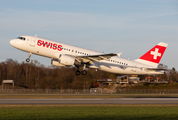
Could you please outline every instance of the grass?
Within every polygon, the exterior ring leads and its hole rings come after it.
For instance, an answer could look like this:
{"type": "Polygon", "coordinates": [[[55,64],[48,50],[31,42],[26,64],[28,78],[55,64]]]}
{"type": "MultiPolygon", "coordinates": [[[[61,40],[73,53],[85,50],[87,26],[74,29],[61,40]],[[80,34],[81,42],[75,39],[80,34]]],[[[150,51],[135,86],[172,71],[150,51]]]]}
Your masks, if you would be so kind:
{"type": "Polygon", "coordinates": [[[177,112],[178,110],[178,106],[176,105],[168,105],[164,106],[156,105],[100,105],[51,105],[45,106],[47,105],[1,105],[0,108],[0,120],[52,120],[72,120],[70,119],[79,120],[130,120],[171,120],[177,120],[178,116],[177,112]]]}

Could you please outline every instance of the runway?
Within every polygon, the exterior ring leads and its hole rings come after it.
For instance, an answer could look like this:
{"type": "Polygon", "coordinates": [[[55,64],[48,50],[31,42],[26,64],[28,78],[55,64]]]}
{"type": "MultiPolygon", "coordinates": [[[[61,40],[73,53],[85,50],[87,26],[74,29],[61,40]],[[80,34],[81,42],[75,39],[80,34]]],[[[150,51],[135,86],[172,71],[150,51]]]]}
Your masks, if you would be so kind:
{"type": "Polygon", "coordinates": [[[134,104],[138,105],[145,104],[159,104],[157,105],[163,104],[167,105],[174,104],[178,104],[178,98],[88,98],[84,99],[0,99],[0,104],[17,104],[32,105],[36,104],[40,105],[44,105],[44,104],[48,105],[52,105],[56,104],[60,105],[65,104],[104,104],[102,105],[107,104],[134,104]]]}

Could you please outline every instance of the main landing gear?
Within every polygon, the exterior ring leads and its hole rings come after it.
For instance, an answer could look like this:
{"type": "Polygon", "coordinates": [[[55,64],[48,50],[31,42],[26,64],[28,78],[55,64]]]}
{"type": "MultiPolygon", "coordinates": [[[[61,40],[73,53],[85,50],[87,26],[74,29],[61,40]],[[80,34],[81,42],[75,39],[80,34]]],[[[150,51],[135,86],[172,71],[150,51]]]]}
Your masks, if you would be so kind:
{"type": "Polygon", "coordinates": [[[80,74],[85,75],[88,73],[86,72],[88,71],[84,70],[80,72],[78,69],[75,73],[75,75],[79,76],[80,74]]]}
{"type": "Polygon", "coordinates": [[[29,53],[28,58],[27,57],[26,62],[29,62],[30,60],[30,58],[32,54],[33,53],[29,53]]]}
{"type": "Polygon", "coordinates": [[[78,77],[80,74],[85,75],[87,74],[87,71],[84,69],[86,68],[86,64],[85,63],[83,69],[80,73],[79,68],[79,66],[77,66],[77,71],[75,73],[78,77]]]}

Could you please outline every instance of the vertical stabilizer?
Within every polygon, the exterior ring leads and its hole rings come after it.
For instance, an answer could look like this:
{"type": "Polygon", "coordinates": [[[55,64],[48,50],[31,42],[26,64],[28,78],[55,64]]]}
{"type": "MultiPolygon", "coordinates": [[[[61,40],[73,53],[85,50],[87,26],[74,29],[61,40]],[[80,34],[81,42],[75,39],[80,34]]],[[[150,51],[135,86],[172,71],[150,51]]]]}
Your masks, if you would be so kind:
{"type": "Polygon", "coordinates": [[[136,60],[135,61],[148,65],[156,68],[160,61],[168,45],[169,44],[161,42],[158,44],[142,56],[138,59],[136,60]]]}

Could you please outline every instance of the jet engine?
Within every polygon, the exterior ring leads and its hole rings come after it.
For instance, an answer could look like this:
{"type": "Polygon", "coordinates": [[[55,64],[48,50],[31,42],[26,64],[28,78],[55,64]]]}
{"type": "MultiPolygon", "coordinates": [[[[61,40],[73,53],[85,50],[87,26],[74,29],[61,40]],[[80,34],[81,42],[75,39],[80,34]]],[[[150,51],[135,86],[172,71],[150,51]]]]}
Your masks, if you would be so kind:
{"type": "Polygon", "coordinates": [[[66,65],[60,64],[58,59],[51,59],[51,64],[55,66],[64,67],[66,65]]]}
{"type": "Polygon", "coordinates": [[[81,65],[81,63],[79,62],[74,58],[67,55],[61,54],[63,55],[59,55],[59,59],[53,59],[51,60],[51,64],[57,66],[62,66],[60,67],[65,66],[70,66],[77,65],[81,65]]]}
{"type": "Polygon", "coordinates": [[[74,65],[75,61],[75,58],[65,55],[63,55],[63,54],[59,56],[59,63],[63,64],[64,65],[70,66],[74,65]]]}

